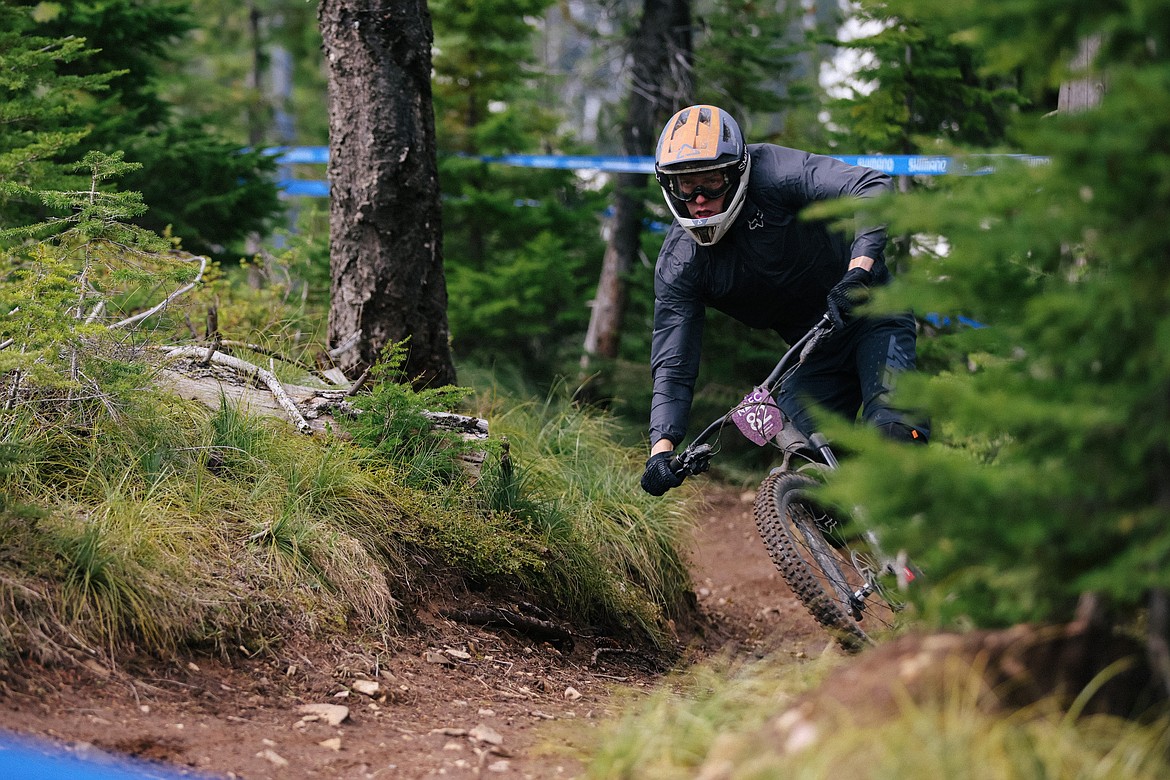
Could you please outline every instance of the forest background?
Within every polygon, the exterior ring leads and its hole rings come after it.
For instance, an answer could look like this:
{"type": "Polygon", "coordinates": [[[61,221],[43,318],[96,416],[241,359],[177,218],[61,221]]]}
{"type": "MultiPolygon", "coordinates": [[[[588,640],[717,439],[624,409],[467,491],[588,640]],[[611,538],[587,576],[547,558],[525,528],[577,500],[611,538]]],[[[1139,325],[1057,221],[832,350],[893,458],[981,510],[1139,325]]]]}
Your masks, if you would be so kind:
{"type": "MultiPolygon", "coordinates": [[[[724,105],[741,118],[748,136],[830,153],[1021,153],[1044,156],[1044,166],[996,162],[994,176],[904,179],[886,208],[900,280],[875,306],[911,306],[923,315],[922,371],[898,391],[938,419],[936,446],[909,453],[847,428],[831,432],[855,452],[831,490],[841,501],[866,506],[876,522],[938,577],[921,595],[924,620],[961,627],[1070,620],[1080,607],[1108,626],[1143,637],[1150,665],[1170,681],[1167,608],[1170,375],[1163,229],[1168,208],[1167,3],[1019,3],[1005,8],[916,0],[861,5],[850,14],[873,21],[862,39],[841,41],[842,9],[823,4],[762,6],[735,0],[694,7],[693,99],[724,105]],[[1078,77],[1101,87],[1080,112],[1056,112],[1060,87],[1078,77]],[[821,68],[846,50],[858,53],[853,79],[826,91],[821,68]],[[988,327],[957,327],[959,315],[988,327]]],[[[318,201],[280,199],[272,146],[326,144],[325,80],[313,5],[301,3],[29,3],[3,2],[4,123],[0,127],[5,275],[5,530],[8,603],[4,648],[52,655],[65,627],[90,619],[86,641],[109,648],[117,640],[197,644],[230,629],[246,635],[275,617],[263,598],[250,616],[201,613],[193,628],[145,609],[164,576],[142,577],[143,550],[113,543],[127,491],[156,499],[166,478],[189,467],[253,473],[260,434],[223,410],[207,424],[215,446],[164,447],[133,428],[142,374],[105,337],[165,282],[190,281],[193,257],[214,259],[188,312],[173,311],[148,337],[202,342],[217,333],[260,341],[316,366],[328,300],[328,225],[318,201]],[[115,429],[126,446],[117,459],[95,447],[115,429]],[[88,504],[96,493],[106,502],[98,525],[88,504]]],[[[628,39],[641,9],[620,4],[434,3],[434,95],[452,348],[461,380],[477,393],[546,399],[584,385],[580,359],[603,256],[610,180],[576,172],[510,168],[479,159],[511,152],[620,153],[628,39]]],[[[596,548],[586,543],[550,574],[533,546],[488,539],[502,516],[541,528],[554,513],[521,478],[497,474],[472,514],[491,531],[462,519],[414,526],[403,545],[454,546],[479,576],[521,573],[558,582],[552,604],[654,629],[686,588],[659,575],[677,566],[666,527],[646,532],[658,557],[643,570],[622,559],[583,593],[571,579],[596,548]],[[633,605],[618,583],[633,571],[646,600],[633,605]]],[[[616,357],[589,365],[590,399],[617,421],[598,451],[626,447],[619,483],[604,488],[643,519],[665,512],[631,496],[647,404],[650,270],[665,209],[648,177],[643,194],[642,262],[628,269],[628,307],[616,357]]],[[[772,340],[717,319],[709,330],[697,417],[705,417],[768,370],[778,348],[772,340]]],[[[308,577],[329,577],[311,536],[325,500],[289,469],[299,501],[277,507],[249,539],[270,545],[256,555],[291,557],[308,577]]],[[[395,481],[436,490],[428,472],[405,432],[366,431],[373,452],[394,451],[395,481]]],[[[350,527],[370,560],[397,559],[378,532],[350,527]]],[[[169,498],[188,515],[206,507],[203,492],[169,498]]],[[[342,593],[375,614],[386,605],[380,593],[342,593]]],[[[381,385],[372,404],[411,403],[381,385]]],[[[269,564],[274,583],[292,575],[269,564]]],[[[461,403],[430,394],[423,403],[461,403]]]]}

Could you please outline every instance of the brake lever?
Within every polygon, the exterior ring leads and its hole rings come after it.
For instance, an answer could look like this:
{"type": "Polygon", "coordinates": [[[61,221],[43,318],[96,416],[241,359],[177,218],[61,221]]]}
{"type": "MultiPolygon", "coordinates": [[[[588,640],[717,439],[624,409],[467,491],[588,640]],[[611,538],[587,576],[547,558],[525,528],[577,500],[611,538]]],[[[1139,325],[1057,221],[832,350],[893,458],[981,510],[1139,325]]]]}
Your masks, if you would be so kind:
{"type": "Polygon", "coordinates": [[[833,327],[832,322],[829,317],[825,315],[801,350],[798,361],[798,363],[803,364],[808,356],[819,344],[826,337],[833,332],[833,327]]]}
{"type": "Polygon", "coordinates": [[[713,449],[710,444],[704,444],[694,445],[685,449],[670,461],[670,467],[674,473],[686,476],[692,476],[706,472],[709,468],[713,449]]]}

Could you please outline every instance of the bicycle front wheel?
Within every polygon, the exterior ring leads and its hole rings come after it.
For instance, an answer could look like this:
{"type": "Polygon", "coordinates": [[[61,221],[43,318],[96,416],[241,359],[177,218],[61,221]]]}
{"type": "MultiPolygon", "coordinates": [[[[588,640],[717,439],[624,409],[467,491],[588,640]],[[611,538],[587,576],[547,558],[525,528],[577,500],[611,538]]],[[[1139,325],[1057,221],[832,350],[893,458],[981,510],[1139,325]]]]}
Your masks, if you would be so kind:
{"type": "Polygon", "coordinates": [[[755,504],[755,516],[757,527],[773,562],[794,593],[814,618],[835,637],[840,645],[849,652],[856,652],[872,642],[873,634],[893,628],[896,611],[884,596],[877,568],[862,541],[844,536],[841,523],[817,504],[811,490],[819,483],[798,473],[775,472],[760,485],[755,504]]]}

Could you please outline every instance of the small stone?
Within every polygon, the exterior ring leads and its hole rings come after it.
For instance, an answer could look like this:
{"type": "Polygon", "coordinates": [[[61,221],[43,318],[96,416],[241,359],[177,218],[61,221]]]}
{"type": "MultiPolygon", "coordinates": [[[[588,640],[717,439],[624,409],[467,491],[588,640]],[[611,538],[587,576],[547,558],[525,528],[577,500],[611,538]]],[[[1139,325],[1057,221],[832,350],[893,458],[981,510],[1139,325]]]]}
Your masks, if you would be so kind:
{"type": "Polygon", "coordinates": [[[467,735],[478,741],[497,746],[503,744],[503,737],[496,731],[490,727],[484,724],[479,724],[471,729],[467,735]]]}
{"type": "Polygon", "coordinates": [[[571,686],[570,686],[565,689],[563,694],[564,698],[568,700],[577,700],[581,698],[582,694],[578,690],[571,686]]]}
{"type": "Polygon", "coordinates": [[[319,742],[318,745],[324,748],[335,751],[340,751],[341,747],[341,740],[337,737],[333,737],[319,742]]]}
{"type": "Polygon", "coordinates": [[[270,748],[259,752],[255,755],[258,757],[268,761],[275,766],[282,768],[288,766],[289,762],[270,748]]]}
{"type": "Polygon", "coordinates": [[[320,719],[332,726],[338,726],[349,717],[349,708],[341,705],[327,704],[307,704],[299,707],[298,711],[305,715],[304,721],[320,719]]]}
{"type": "Polygon", "coordinates": [[[358,679],[352,683],[351,688],[358,693],[371,697],[375,696],[380,692],[381,688],[378,682],[370,680],[358,679]]]}

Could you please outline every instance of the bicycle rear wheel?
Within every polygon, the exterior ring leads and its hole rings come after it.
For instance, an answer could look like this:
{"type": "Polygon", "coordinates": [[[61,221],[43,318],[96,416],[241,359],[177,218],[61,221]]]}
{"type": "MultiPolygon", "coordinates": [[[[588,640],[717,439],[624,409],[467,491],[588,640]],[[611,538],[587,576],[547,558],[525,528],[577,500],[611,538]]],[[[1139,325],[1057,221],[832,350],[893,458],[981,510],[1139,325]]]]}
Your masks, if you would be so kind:
{"type": "Polygon", "coordinates": [[[872,634],[893,628],[896,613],[878,582],[878,568],[861,541],[843,536],[841,524],[815,502],[810,491],[818,482],[798,473],[776,472],[765,479],[759,489],[755,504],[755,516],[757,527],[773,562],[793,591],[813,617],[834,636],[844,649],[853,653],[872,643],[872,634]]]}

